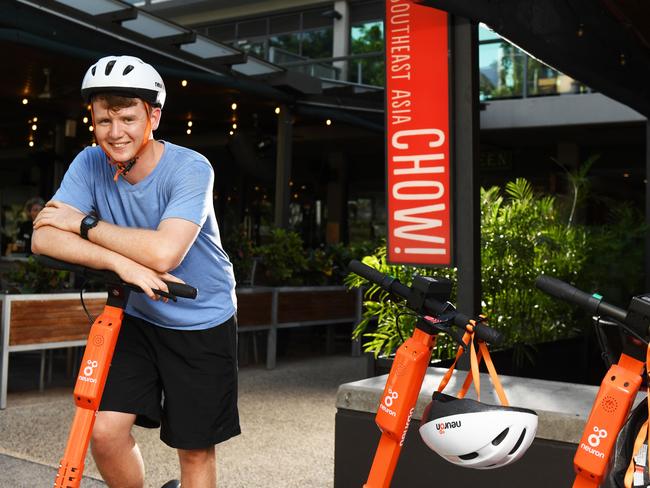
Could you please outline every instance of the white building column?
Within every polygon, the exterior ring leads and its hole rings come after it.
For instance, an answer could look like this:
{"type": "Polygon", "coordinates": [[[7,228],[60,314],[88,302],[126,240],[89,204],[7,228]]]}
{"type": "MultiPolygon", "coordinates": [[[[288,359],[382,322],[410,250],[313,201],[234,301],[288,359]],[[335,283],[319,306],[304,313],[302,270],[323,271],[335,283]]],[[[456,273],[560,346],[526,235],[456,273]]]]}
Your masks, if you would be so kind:
{"type": "MultiPolygon", "coordinates": [[[[333,5],[334,9],[341,16],[335,14],[333,21],[333,57],[348,56],[350,51],[350,8],[347,0],[336,0],[333,5]]],[[[340,79],[347,81],[348,73],[348,61],[337,61],[332,64],[340,70],[340,79]]]]}

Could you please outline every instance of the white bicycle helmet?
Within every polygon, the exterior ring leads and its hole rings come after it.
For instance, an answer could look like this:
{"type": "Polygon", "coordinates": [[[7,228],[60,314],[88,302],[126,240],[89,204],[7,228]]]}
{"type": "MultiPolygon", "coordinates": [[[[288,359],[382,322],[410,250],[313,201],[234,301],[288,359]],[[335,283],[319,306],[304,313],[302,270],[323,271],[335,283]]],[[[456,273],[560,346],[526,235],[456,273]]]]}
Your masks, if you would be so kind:
{"type": "Polygon", "coordinates": [[[154,106],[162,108],[165,102],[166,94],[164,83],[160,75],[152,66],[133,56],[108,56],[100,59],[88,69],[82,82],[81,93],[86,102],[90,101],[91,96],[97,93],[112,92],[139,97],[154,106]]]}
{"type": "Polygon", "coordinates": [[[470,399],[461,399],[434,391],[431,403],[425,408],[419,432],[426,445],[449,462],[464,467],[480,469],[490,469],[505,466],[519,459],[531,445],[536,433],[538,418],[534,411],[522,408],[489,405],[470,399]]]}

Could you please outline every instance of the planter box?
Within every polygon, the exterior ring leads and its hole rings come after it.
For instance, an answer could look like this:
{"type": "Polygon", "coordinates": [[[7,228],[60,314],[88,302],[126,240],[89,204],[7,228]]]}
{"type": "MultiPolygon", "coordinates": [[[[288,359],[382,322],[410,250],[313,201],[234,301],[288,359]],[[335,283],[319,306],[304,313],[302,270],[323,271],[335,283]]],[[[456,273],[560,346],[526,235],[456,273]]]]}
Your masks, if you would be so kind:
{"type": "MultiPolygon", "coordinates": [[[[346,323],[357,324],[361,319],[361,290],[349,290],[342,286],[321,286],[319,287],[258,287],[237,289],[239,332],[260,331],[267,331],[267,349],[266,364],[268,369],[274,368],[276,363],[277,343],[277,329],[346,323]]],[[[359,343],[353,343],[353,354],[359,354],[359,343]]],[[[333,333],[330,327],[328,334],[333,333]]]]}
{"type": "MultiPolygon", "coordinates": [[[[277,330],[283,328],[302,327],[346,323],[355,324],[361,319],[361,291],[355,290],[351,291],[341,285],[320,287],[265,287],[237,289],[239,333],[265,331],[267,335],[266,367],[270,369],[275,368],[277,348],[277,330]]],[[[81,305],[78,293],[62,293],[58,294],[16,294],[0,295],[1,308],[0,331],[0,409],[5,409],[8,375],[9,353],[18,351],[41,350],[81,346],[85,345],[91,325],[81,305]]],[[[83,294],[86,305],[91,315],[96,316],[103,310],[107,296],[106,292],[83,294]]],[[[353,347],[353,354],[358,354],[358,342],[353,347]]],[[[328,328],[328,335],[333,333],[332,328],[328,328]]]]}
{"type": "MultiPolygon", "coordinates": [[[[57,294],[16,294],[0,295],[1,308],[0,327],[0,409],[5,409],[8,374],[9,353],[12,352],[84,346],[91,326],[80,302],[78,293],[61,293],[57,294]]],[[[84,293],[84,300],[91,316],[95,316],[102,312],[107,296],[106,292],[84,293]]]]}
{"type": "MultiPolygon", "coordinates": [[[[596,386],[504,376],[500,377],[511,405],[533,409],[538,413],[539,423],[535,440],[525,455],[512,465],[493,470],[478,470],[462,468],[445,461],[426,447],[417,432],[424,408],[430,402],[431,394],[437,387],[446,370],[442,368],[429,368],[422,386],[391,487],[396,488],[427,488],[433,486],[487,487],[492,488],[512,487],[543,488],[551,486],[570,487],[574,479],[572,461],[585,424],[598,390],[596,386]]],[[[373,421],[388,377],[384,375],[341,385],[338,390],[336,404],[334,488],[361,487],[367,479],[381,433],[373,421]]],[[[499,404],[488,375],[481,374],[481,398],[485,403],[499,404]]],[[[455,395],[465,378],[464,372],[455,372],[446,390],[455,395]]],[[[467,398],[477,398],[472,387],[467,398]]],[[[640,393],[634,404],[639,403],[646,394],[640,393]]]]}

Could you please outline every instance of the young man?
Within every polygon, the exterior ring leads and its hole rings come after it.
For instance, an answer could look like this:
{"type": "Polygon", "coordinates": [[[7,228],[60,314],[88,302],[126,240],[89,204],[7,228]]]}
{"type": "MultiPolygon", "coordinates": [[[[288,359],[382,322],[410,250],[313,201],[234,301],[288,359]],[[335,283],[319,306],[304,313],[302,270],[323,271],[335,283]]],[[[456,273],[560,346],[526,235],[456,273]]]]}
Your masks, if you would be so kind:
{"type": "Polygon", "coordinates": [[[91,104],[94,132],[98,147],[87,147],[74,159],[58,191],[34,221],[33,252],[100,269],[111,269],[125,281],[139,286],[146,294],[131,294],[92,437],[92,454],[108,487],[137,488],[144,486],[144,463],[130,430],[134,424],[146,427],[161,427],[161,439],[179,452],[182,488],[214,488],[216,484],[216,463],[214,445],[240,433],[237,405],[236,312],[235,282],[231,264],[222,248],[212,202],[213,169],[202,155],[174,144],[153,139],[152,132],[158,127],[165,98],[164,82],[154,68],[133,56],[102,57],[87,71],[82,84],[82,96],[91,104]],[[199,289],[197,300],[179,299],[176,303],[159,300],[151,289],[168,290],[163,280],[184,281],[199,289]]]}

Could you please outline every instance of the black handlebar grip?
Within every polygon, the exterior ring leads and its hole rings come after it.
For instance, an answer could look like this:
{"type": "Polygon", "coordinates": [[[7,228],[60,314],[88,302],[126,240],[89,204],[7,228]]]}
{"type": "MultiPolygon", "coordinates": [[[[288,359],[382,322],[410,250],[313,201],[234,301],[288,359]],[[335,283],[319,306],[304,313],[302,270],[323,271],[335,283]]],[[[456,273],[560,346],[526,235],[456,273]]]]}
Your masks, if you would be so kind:
{"type": "Polygon", "coordinates": [[[352,260],[349,264],[349,270],[371,282],[380,286],[383,282],[385,278],[384,274],[369,266],[357,260],[352,260]]]}
{"type": "Polygon", "coordinates": [[[577,305],[585,309],[591,314],[597,315],[601,299],[580,290],[571,285],[560,280],[546,275],[540,275],[537,279],[535,283],[539,289],[548,294],[560,299],[577,305]]]}
{"type": "MultiPolygon", "coordinates": [[[[477,338],[491,344],[497,345],[503,342],[503,335],[495,329],[483,323],[477,322],[474,328],[474,332],[477,338]]],[[[460,327],[464,328],[468,323],[469,325],[470,318],[464,314],[458,312],[454,317],[454,323],[460,327]]]]}
{"type": "Polygon", "coordinates": [[[410,288],[400,282],[395,278],[389,275],[386,275],[367,265],[357,260],[352,260],[349,264],[349,270],[371,282],[379,286],[383,289],[403,299],[408,299],[410,292],[410,288]]]}
{"type": "Polygon", "coordinates": [[[198,291],[197,289],[189,285],[183,283],[164,281],[167,286],[170,294],[179,297],[193,299],[197,298],[198,291]]]}

